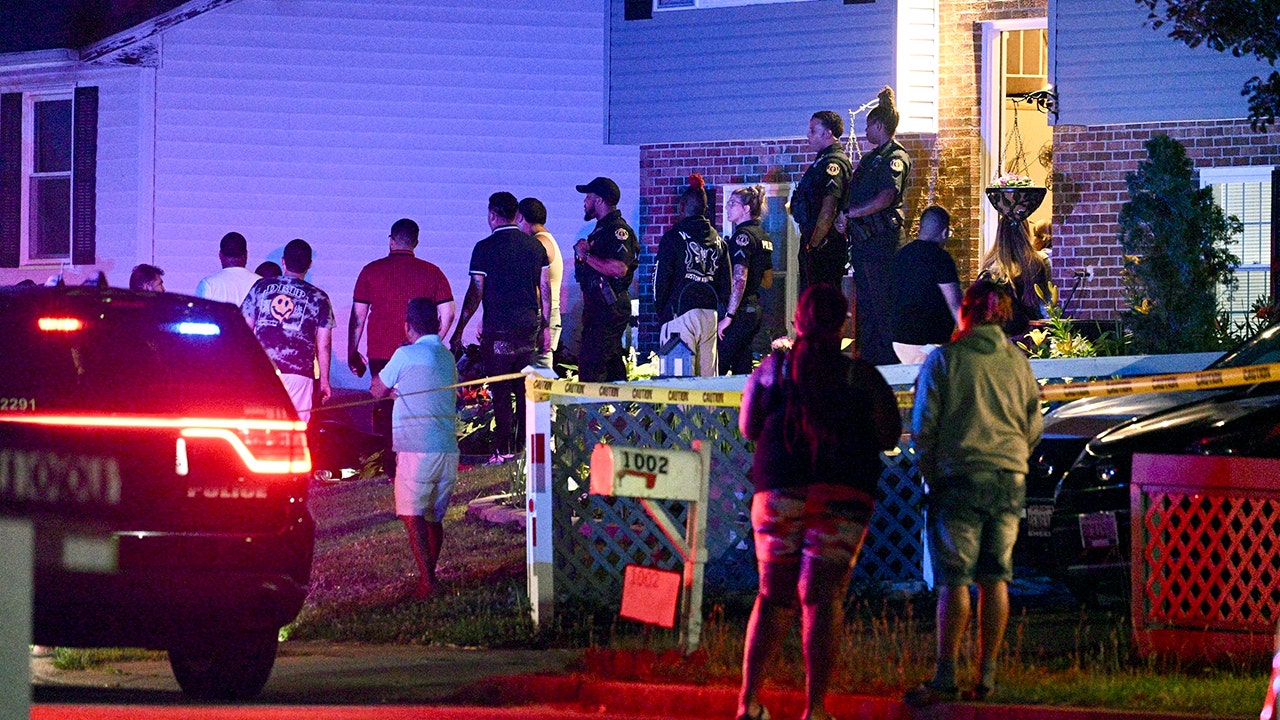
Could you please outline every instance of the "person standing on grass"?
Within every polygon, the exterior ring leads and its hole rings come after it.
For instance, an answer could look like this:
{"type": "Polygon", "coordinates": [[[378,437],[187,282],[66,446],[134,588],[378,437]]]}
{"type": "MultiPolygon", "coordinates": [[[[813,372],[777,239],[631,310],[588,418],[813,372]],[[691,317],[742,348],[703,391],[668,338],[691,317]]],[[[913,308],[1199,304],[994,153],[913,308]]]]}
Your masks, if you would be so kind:
{"type": "Polygon", "coordinates": [[[981,701],[994,693],[997,661],[1008,619],[1008,583],[1012,578],[1012,553],[1025,496],[1025,474],[1031,449],[1039,442],[1043,430],[1038,385],[1026,357],[1006,338],[1000,326],[1012,316],[1011,297],[997,284],[979,279],[964,295],[959,330],[951,343],[930,354],[920,369],[912,417],[913,434],[921,477],[928,483],[927,541],[939,594],[937,610],[937,663],[934,678],[907,692],[903,701],[917,707],[958,698],[957,672],[960,644],[970,617],[969,585],[976,581],[979,587],[980,674],[972,696],[981,701]]]}
{"type": "Polygon", "coordinates": [[[874,366],[858,357],[850,359],[840,352],[841,331],[847,319],[848,301],[838,289],[824,283],[811,286],[800,297],[795,316],[796,340],[793,349],[769,354],[746,383],[739,422],[741,432],[756,443],[752,471],[754,491],[751,514],[760,579],[758,594],[746,631],[742,684],[737,711],[739,720],[758,720],[770,717],[758,699],[769,657],[782,642],[799,606],[806,671],[808,720],[826,720],[825,701],[841,624],[840,607],[874,507],[874,496],[883,467],[879,453],[896,446],[902,425],[892,390],[874,366]]]}
{"type": "Polygon", "coordinates": [[[379,398],[395,393],[392,417],[393,446],[397,464],[394,482],[395,512],[405,526],[419,573],[413,597],[421,600],[437,592],[436,568],[444,536],[442,524],[457,475],[459,452],[457,441],[456,392],[448,387],[457,383],[456,366],[452,355],[439,338],[440,320],[436,303],[427,298],[414,298],[408,302],[404,330],[410,344],[398,348],[379,373],[372,377],[371,393],[379,398]]]}

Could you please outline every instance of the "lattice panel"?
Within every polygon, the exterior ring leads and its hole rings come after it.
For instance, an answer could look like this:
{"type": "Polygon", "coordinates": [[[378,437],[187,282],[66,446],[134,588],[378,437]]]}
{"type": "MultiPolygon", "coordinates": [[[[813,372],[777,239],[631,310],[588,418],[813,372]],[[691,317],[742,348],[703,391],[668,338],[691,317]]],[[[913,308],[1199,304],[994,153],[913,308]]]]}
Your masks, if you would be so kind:
{"type": "MultiPolygon", "coordinates": [[[[631,563],[679,570],[681,565],[678,553],[635,500],[624,498],[601,498],[587,494],[589,458],[595,444],[602,441],[639,447],[690,448],[695,438],[712,443],[707,536],[708,559],[704,576],[707,593],[755,590],[757,575],[750,523],[751,481],[751,450],[737,428],[737,409],[684,405],[625,403],[555,404],[552,425],[552,475],[556,493],[554,516],[555,580],[557,595],[610,606],[619,602],[623,568],[631,563]]],[[[921,536],[920,493],[913,456],[904,451],[886,459],[886,470],[879,480],[883,497],[872,521],[862,556],[854,574],[856,580],[894,583],[921,579],[921,536]]],[[[667,509],[682,525],[687,508],[683,502],[666,502],[667,509]]]]}
{"type": "Polygon", "coordinates": [[[1229,630],[1272,633],[1280,614],[1280,546],[1275,535],[1280,516],[1280,497],[1246,497],[1175,492],[1143,492],[1142,536],[1133,540],[1144,556],[1141,571],[1146,573],[1142,596],[1148,627],[1229,630]]]}

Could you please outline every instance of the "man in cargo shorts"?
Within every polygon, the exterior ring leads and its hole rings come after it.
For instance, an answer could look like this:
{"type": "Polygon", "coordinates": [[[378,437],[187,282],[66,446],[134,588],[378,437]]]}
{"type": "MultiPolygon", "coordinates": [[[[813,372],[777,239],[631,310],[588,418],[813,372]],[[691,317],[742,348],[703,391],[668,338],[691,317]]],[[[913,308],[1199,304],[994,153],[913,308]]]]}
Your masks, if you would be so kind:
{"type": "Polygon", "coordinates": [[[1007,340],[1000,327],[1012,314],[1011,300],[997,285],[979,280],[965,293],[960,312],[960,330],[952,342],[931,353],[920,368],[912,421],[919,470],[929,486],[927,537],[939,599],[937,610],[938,652],[935,678],[906,693],[905,702],[917,706],[958,699],[957,670],[960,643],[970,618],[969,585],[976,581],[980,588],[979,625],[981,667],[972,697],[983,701],[995,691],[996,664],[1008,618],[1008,583],[1012,578],[1012,554],[1025,494],[1025,474],[1031,449],[1039,442],[1043,427],[1037,382],[1025,356],[1007,340]]]}
{"type": "Polygon", "coordinates": [[[395,390],[392,420],[393,445],[397,464],[394,485],[395,512],[405,526],[419,572],[419,579],[413,595],[414,599],[425,599],[437,591],[436,567],[444,537],[442,524],[456,479],[459,456],[456,434],[456,390],[449,387],[458,381],[453,357],[438,336],[440,324],[436,303],[426,298],[414,298],[408,302],[405,327],[408,344],[397,349],[382,370],[371,379],[371,392],[376,397],[384,397],[395,390]]]}

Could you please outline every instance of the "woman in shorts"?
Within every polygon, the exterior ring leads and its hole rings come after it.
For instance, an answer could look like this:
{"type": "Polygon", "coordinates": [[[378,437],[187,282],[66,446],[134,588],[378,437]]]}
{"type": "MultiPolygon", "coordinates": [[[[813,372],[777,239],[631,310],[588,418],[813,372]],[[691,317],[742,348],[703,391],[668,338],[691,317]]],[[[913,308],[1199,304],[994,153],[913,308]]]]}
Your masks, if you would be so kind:
{"type": "Polygon", "coordinates": [[[795,318],[797,337],[792,350],[771,353],[750,377],[744,392],[739,422],[743,435],[756,442],[752,472],[753,487],[752,520],[760,579],[757,598],[747,627],[738,720],[769,719],[758,697],[769,655],[781,642],[799,607],[806,668],[808,720],[824,720],[829,717],[824,705],[838,636],[841,604],[874,507],[874,493],[883,467],[878,454],[896,445],[902,427],[893,392],[873,365],[859,358],[850,359],[841,353],[841,331],[848,317],[848,302],[839,290],[824,283],[807,288],[798,303],[795,318]]]}

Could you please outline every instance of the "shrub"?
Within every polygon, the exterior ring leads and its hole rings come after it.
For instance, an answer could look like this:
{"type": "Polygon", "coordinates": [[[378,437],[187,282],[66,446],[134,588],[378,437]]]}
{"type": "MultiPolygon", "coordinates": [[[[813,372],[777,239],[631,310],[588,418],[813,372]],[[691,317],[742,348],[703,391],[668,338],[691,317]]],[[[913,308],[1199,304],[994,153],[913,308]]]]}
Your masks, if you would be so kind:
{"type": "Polygon", "coordinates": [[[1218,287],[1231,288],[1235,283],[1233,271],[1239,260],[1228,248],[1243,226],[1234,216],[1226,216],[1213,200],[1211,189],[1198,187],[1191,162],[1181,142],[1159,133],[1144,143],[1149,157],[1126,177],[1130,198],[1120,211],[1121,242],[1125,255],[1124,282],[1130,308],[1124,315],[1133,335],[1134,349],[1139,352],[1164,353],[1207,351],[1221,348],[1223,334],[1219,329],[1218,287]]]}

